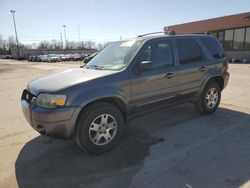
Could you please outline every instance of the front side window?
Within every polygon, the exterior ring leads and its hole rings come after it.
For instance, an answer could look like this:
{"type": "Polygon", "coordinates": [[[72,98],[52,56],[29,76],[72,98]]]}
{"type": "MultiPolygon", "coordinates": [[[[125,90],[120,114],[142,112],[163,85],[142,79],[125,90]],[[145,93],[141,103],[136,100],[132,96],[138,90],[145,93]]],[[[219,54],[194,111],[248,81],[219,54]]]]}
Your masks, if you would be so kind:
{"type": "Polygon", "coordinates": [[[139,59],[140,62],[145,61],[152,61],[154,69],[155,68],[156,68],[164,66],[172,66],[173,64],[173,58],[172,49],[170,41],[161,41],[157,42],[153,42],[147,45],[145,49],[143,51],[139,59]]]}
{"type": "Polygon", "coordinates": [[[86,67],[91,69],[110,70],[121,70],[126,67],[127,67],[129,63],[139,48],[141,47],[142,41],[130,40],[126,41],[120,41],[111,43],[100,52],[88,63],[87,63],[86,67]]]}
{"type": "Polygon", "coordinates": [[[176,41],[180,64],[184,64],[191,63],[202,60],[202,51],[199,45],[192,39],[177,39],[176,41]]]}
{"type": "Polygon", "coordinates": [[[244,40],[245,28],[241,28],[243,29],[235,29],[234,34],[234,38],[233,49],[236,50],[243,50],[244,46],[244,40]]]}

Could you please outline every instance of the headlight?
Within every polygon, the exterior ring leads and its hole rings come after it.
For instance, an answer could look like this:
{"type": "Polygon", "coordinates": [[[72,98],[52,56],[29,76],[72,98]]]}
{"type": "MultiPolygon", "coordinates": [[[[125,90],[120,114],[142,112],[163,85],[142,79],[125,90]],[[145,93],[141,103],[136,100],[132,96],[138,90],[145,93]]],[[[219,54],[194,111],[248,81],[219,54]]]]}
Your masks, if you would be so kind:
{"type": "Polygon", "coordinates": [[[40,94],[39,94],[36,100],[36,102],[37,106],[49,108],[54,108],[58,106],[64,106],[66,102],[67,97],[66,95],[50,94],[42,93],[40,94]]]}

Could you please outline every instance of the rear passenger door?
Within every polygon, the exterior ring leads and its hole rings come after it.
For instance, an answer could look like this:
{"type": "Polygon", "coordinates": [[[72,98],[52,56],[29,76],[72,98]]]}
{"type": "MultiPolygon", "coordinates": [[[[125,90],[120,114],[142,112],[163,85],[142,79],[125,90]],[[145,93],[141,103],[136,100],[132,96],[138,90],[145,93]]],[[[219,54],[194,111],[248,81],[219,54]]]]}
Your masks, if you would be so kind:
{"type": "Polygon", "coordinates": [[[202,49],[195,38],[181,37],[180,38],[176,38],[176,48],[178,56],[179,66],[179,84],[178,93],[183,95],[186,94],[190,94],[195,92],[198,91],[201,86],[203,76],[206,71],[207,67],[205,66],[206,64],[206,58],[204,53],[203,55],[202,49]]]}

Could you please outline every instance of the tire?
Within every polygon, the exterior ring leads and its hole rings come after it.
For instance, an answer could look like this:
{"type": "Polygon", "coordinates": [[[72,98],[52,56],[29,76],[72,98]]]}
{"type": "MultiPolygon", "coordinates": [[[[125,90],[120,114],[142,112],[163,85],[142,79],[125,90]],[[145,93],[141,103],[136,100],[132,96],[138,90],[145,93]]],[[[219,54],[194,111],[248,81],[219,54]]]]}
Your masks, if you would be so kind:
{"type": "Polygon", "coordinates": [[[118,108],[111,104],[107,103],[96,103],[87,108],[83,113],[81,113],[76,125],[76,130],[75,139],[78,145],[84,150],[90,153],[95,154],[100,154],[108,151],[114,148],[119,141],[124,131],[124,118],[121,112],[118,108]]]}
{"type": "Polygon", "coordinates": [[[221,89],[218,84],[219,83],[213,82],[211,82],[207,84],[204,89],[199,100],[195,105],[197,110],[202,114],[211,114],[215,112],[217,110],[220,103],[221,97],[221,89]]]}

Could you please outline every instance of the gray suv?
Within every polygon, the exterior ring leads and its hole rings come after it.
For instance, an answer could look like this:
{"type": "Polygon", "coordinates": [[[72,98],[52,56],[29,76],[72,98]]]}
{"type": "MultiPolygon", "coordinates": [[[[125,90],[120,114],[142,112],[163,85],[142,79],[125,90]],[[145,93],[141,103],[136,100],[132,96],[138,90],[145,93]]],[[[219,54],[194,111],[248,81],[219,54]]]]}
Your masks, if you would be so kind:
{"type": "Polygon", "coordinates": [[[81,148],[88,152],[97,154],[102,153],[111,149],[118,143],[124,131],[125,125],[130,119],[161,108],[188,102],[194,103],[199,112],[203,114],[210,114],[216,111],[219,105],[221,97],[221,92],[226,86],[229,80],[228,63],[222,47],[215,37],[210,35],[183,35],[161,36],[142,36],[129,40],[115,42],[110,44],[82,68],[73,69],[58,73],[35,80],[29,83],[27,87],[23,92],[21,99],[22,107],[25,118],[33,128],[41,134],[54,137],[67,138],[74,138],[81,148]]]}

